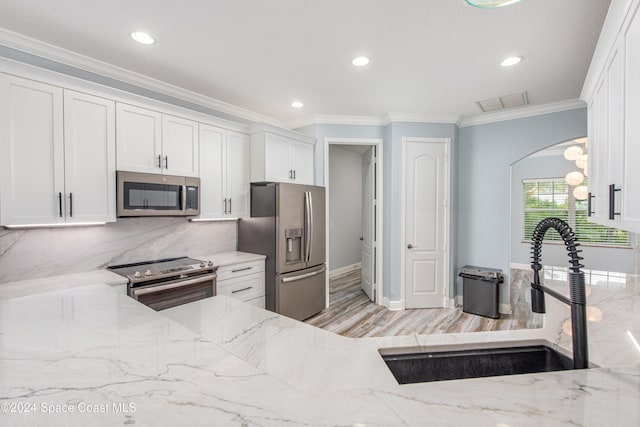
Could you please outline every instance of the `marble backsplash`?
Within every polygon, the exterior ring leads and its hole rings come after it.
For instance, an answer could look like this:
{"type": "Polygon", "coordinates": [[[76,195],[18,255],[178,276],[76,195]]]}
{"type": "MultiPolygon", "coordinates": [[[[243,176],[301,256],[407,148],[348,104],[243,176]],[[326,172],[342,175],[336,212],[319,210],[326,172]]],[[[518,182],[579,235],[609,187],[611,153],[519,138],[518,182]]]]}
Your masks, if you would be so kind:
{"type": "Polygon", "coordinates": [[[11,230],[0,227],[0,283],[96,270],[110,265],[189,255],[218,253],[236,250],[237,226],[236,221],[208,222],[191,223],[184,218],[121,218],[117,222],[95,227],[28,229],[11,230]]]}

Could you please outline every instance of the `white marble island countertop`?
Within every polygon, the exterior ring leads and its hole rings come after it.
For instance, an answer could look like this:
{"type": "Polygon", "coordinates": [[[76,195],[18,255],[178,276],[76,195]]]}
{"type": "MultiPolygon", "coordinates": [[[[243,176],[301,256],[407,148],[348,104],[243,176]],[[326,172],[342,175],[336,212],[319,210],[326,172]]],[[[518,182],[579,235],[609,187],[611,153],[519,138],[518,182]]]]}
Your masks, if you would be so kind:
{"type": "MultiPolygon", "coordinates": [[[[557,319],[546,322],[549,327],[534,330],[360,339],[345,338],[222,296],[215,297],[157,313],[106,285],[87,286],[0,301],[0,425],[139,425],[350,425],[387,426],[391,425],[560,426],[640,426],[640,366],[628,351],[620,367],[405,385],[398,385],[379,355],[378,348],[397,347],[428,347],[459,343],[563,341],[557,336],[557,319]]],[[[606,351],[593,351],[595,362],[606,367],[606,351]]],[[[627,291],[623,296],[627,304],[635,304],[627,291]]],[[[601,343],[597,329],[592,344],[601,343]]],[[[549,313],[556,308],[548,301],[549,313]]],[[[637,324],[630,331],[638,334],[637,324]]]]}

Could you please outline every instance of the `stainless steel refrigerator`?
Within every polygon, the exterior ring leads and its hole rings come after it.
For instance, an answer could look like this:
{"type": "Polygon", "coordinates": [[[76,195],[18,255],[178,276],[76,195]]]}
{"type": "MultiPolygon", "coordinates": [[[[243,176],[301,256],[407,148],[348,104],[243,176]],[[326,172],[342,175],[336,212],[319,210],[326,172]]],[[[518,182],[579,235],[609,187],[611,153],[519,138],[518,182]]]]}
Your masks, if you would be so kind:
{"type": "Polygon", "coordinates": [[[298,320],[303,320],[323,310],[326,304],[325,229],[325,187],[283,183],[251,183],[251,218],[239,219],[238,224],[238,250],[266,255],[265,300],[267,309],[298,320]]]}

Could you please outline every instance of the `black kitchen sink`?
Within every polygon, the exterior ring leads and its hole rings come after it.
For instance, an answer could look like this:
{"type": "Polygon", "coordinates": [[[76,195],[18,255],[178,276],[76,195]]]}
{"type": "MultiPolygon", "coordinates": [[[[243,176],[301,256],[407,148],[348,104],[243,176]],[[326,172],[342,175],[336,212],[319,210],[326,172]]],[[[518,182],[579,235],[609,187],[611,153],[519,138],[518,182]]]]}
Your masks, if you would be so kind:
{"type": "Polygon", "coordinates": [[[414,353],[406,354],[383,354],[382,357],[398,382],[402,384],[509,375],[556,371],[573,369],[573,360],[560,352],[543,345],[530,346],[501,348],[471,349],[448,351],[414,353]]]}

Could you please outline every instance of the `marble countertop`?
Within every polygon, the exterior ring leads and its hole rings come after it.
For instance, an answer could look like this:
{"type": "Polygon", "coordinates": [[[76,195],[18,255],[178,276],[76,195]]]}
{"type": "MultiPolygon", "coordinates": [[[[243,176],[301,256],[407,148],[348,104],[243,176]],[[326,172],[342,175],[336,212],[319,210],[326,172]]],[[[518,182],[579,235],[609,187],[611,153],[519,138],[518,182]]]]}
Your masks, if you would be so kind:
{"type": "Polygon", "coordinates": [[[342,337],[223,296],[214,297],[157,313],[106,285],[96,284],[0,301],[0,424],[5,425],[209,425],[388,425],[563,426],[640,426],[640,352],[628,335],[640,337],[639,278],[633,277],[622,283],[593,284],[591,297],[603,311],[602,321],[590,325],[591,360],[601,368],[584,370],[405,385],[398,385],[379,355],[379,348],[429,349],[454,345],[479,346],[516,341],[527,343],[546,341],[570,350],[570,341],[561,331],[569,309],[549,298],[543,329],[355,339],[342,337]]]}

